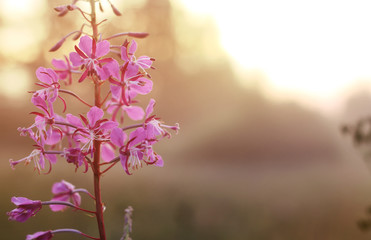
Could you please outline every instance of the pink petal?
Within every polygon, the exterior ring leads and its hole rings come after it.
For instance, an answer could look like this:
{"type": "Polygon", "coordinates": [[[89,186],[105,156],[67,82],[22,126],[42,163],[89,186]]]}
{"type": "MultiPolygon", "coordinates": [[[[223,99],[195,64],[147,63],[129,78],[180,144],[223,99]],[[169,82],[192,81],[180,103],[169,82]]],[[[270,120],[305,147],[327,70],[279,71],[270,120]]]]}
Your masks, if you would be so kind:
{"type": "Polygon", "coordinates": [[[73,66],[77,67],[82,65],[83,63],[82,59],[79,54],[75,52],[72,52],[69,54],[70,60],[71,61],[73,66]]]}
{"type": "Polygon", "coordinates": [[[51,205],[49,206],[52,211],[55,212],[62,211],[67,208],[67,206],[61,205],[51,205]]]}
{"type": "Polygon", "coordinates": [[[40,154],[39,157],[38,163],[39,163],[41,169],[44,169],[45,167],[45,162],[44,155],[40,154]]]}
{"type": "Polygon", "coordinates": [[[140,85],[138,84],[131,84],[130,87],[138,93],[142,95],[145,95],[151,92],[152,91],[153,83],[151,80],[145,78],[141,78],[137,80],[140,81],[140,85]]]}
{"type": "Polygon", "coordinates": [[[80,206],[81,204],[81,197],[79,193],[74,193],[71,195],[72,201],[72,203],[76,206],[80,206]]]}
{"type": "Polygon", "coordinates": [[[57,194],[69,192],[74,190],[75,188],[75,186],[70,183],[66,181],[62,180],[61,182],[57,182],[53,184],[52,188],[52,192],[53,194],[57,194]]]}
{"type": "Polygon", "coordinates": [[[107,40],[103,40],[105,41],[99,42],[97,43],[96,54],[95,53],[95,58],[99,58],[109,53],[110,49],[110,44],[107,40]]]}
{"type": "Polygon", "coordinates": [[[122,166],[127,174],[130,174],[129,169],[128,171],[127,164],[126,165],[128,158],[126,155],[120,155],[120,161],[122,165],[122,166]]]}
{"type": "Polygon", "coordinates": [[[118,123],[113,121],[107,121],[102,124],[100,124],[102,125],[98,128],[106,130],[110,130],[118,126],[118,123]]]}
{"type": "Polygon", "coordinates": [[[95,106],[93,106],[89,111],[87,114],[87,117],[89,121],[89,123],[91,127],[95,125],[96,122],[102,118],[104,114],[103,110],[95,106]]]}
{"type": "Polygon", "coordinates": [[[152,60],[150,60],[150,57],[146,56],[142,56],[138,58],[136,62],[137,62],[137,64],[141,66],[143,69],[147,69],[151,67],[152,63],[152,60]]]}
{"type": "Polygon", "coordinates": [[[157,155],[157,160],[155,164],[154,165],[159,167],[163,167],[164,166],[164,162],[161,156],[159,155],[157,155]]]}
{"type": "Polygon", "coordinates": [[[71,193],[65,192],[66,193],[62,192],[61,193],[57,195],[52,198],[52,201],[58,201],[69,202],[70,194],[71,193]]]}
{"type": "Polygon", "coordinates": [[[121,59],[125,61],[125,62],[129,61],[129,59],[127,53],[127,48],[123,46],[121,48],[121,59]]]}
{"type": "Polygon", "coordinates": [[[68,67],[65,62],[64,60],[54,59],[52,61],[52,65],[56,68],[61,70],[65,69],[69,68],[68,67]]]}
{"type": "Polygon", "coordinates": [[[47,83],[45,84],[50,84],[54,82],[57,82],[58,77],[54,71],[54,70],[41,67],[39,67],[36,71],[36,75],[38,79],[42,82],[47,83]]]}
{"type": "Polygon", "coordinates": [[[123,130],[120,128],[116,127],[111,131],[111,135],[110,138],[112,143],[118,147],[119,147],[123,146],[125,141],[127,137],[123,130]]]}
{"type": "Polygon", "coordinates": [[[116,85],[111,84],[110,87],[112,96],[117,99],[120,99],[121,95],[121,87],[116,85]]]}
{"type": "Polygon", "coordinates": [[[137,121],[143,119],[144,115],[144,112],[142,108],[138,106],[125,106],[124,109],[128,115],[132,120],[137,121]]]}
{"type": "Polygon", "coordinates": [[[48,158],[46,159],[50,161],[50,163],[55,164],[57,161],[57,156],[54,154],[46,154],[45,157],[48,158]]]}
{"type": "Polygon", "coordinates": [[[117,79],[120,79],[120,70],[118,62],[115,60],[113,60],[109,62],[102,67],[106,70],[105,71],[109,72],[109,74],[117,79]]]}
{"type": "Polygon", "coordinates": [[[156,103],[154,99],[151,98],[148,105],[146,109],[146,118],[147,118],[152,114],[155,103],[156,103]]]}
{"type": "Polygon", "coordinates": [[[80,38],[79,47],[88,57],[91,57],[92,49],[92,39],[88,36],[84,36],[80,38]]]}
{"type": "Polygon", "coordinates": [[[55,129],[49,128],[48,132],[47,133],[47,138],[45,143],[48,145],[54,145],[58,143],[62,138],[61,132],[55,129]]]}
{"type": "Polygon", "coordinates": [[[129,138],[129,139],[133,141],[130,142],[129,146],[134,146],[143,141],[146,137],[146,133],[143,127],[140,127],[130,133],[129,138]],[[133,138],[135,140],[132,140],[133,138]]]}
{"type": "Polygon", "coordinates": [[[12,197],[11,200],[11,202],[17,206],[24,204],[32,204],[33,202],[33,201],[27,198],[23,197],[12,197]]]}
{"type": "Polygon", "coordinates": [[[97,69],[97,73],[101,81],[102,80],[106,80],[109,76],[110,78],[110,75],[109,70],[103,67],[102,68],[97,66],[96,71],[97,69]]]}
{"type": "Polygon", "coordinates": [[[66,114],[66,118],[67,122],[77,127],[83,127],[83,125],[80,119],[80,118],[77,117],[71,114],[66,114]]]}
{"type": "Polygon", "coordinates": [[[114,150],[110,144],[104,143],[101,145],[101,154],[103,161],[108,162],[112,160],[112,159],[116,157],[115,156],[114,150]]]}
{"type": "Polygon", "coordinates": [[[41,109],[45,112],[47,109],[47,105],[45,101],[39,96],[32,95],[34,96],[31,98],[31,102],[36,106],[41,109]]]}
{"type": "Polygon", "coordinates": [[[132,40],[132,42],[129,48],[129,56],[132,55],[134,55],[135,51],[136,53],[137,48],[137,44],[135,40],[132,40]]]}
{"type": "Polygon", "coordinates": [[[127,68],[125,72],[125,79],[128,79],[132,77],[137,76],[139,69],[138,65],[134,64],[128,64],[127,68]]]}

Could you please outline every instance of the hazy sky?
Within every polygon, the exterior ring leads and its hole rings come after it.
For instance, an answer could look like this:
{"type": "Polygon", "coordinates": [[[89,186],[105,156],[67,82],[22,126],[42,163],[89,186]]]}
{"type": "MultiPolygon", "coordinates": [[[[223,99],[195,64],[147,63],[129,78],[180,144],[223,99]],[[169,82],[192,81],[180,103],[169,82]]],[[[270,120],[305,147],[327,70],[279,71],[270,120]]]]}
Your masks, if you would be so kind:
{"type": "Polygon", "coordinates": [[[371,1],[363,0],[279,0],[231,0],[225,1],[203,0],[182,0],[183,4],[191,11],[197,14],[209,14],[214,18],[220,28],[221,42],[226,51],[234,58],[237,65],[246,72],[254,70],[261,70],[268,80],[272,89],[292,94],[331,100],[345,91],[357,80],[371,78],[371,1]]]}

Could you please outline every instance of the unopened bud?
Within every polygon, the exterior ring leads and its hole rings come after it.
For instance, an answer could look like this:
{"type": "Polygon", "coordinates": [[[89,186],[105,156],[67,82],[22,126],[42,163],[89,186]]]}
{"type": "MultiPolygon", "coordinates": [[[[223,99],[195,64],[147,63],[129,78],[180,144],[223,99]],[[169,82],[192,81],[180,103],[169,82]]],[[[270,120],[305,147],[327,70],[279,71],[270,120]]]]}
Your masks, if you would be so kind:
{"type": "Polygon", "coordinates": [[[78,7],[74,5],[67,5],[67,9],[70,11],[72,11],[76,9],[78,7]]]}
{"type": "Polygon", "coordinates": [[[148,36],[150,34],[143,32],[144,33],[140,33],[130,32],[128,35],[132,37],[139,38],[144,38],[148,36]]]}
{"type": "Polygon", "coordinates": [[[60,17],[62,17],[68,13],[68,9],[66,8],[57,15],[60,17]]]}
{"type": "Polygon", "coordinates": [[[72,39],[75,40],[79,39],[82,34],[82,31],[80,31],[76,33],[72,39]]]}
{"type": "Polygon", "coordinates": [[[62,6],[58,6],[54,8],[55,11],[60,12],[64,11],[66,8],[66,6],[64,5],[62,6]]]}
{"type": "Polygon", "coordinates": [[[53,46],[49,51],[49,52],[53,52],[59,49],[63,44],[65,40],[65,38],[63,38],[53,46]]]}
{"type": "Polygon", "coordinates": [[[121,16],[122,15],[120,11],[112,4],[111,3],[111,7],[113,11],[116,16],[121,16]]]}
{"type": "Polygon", "coordinates": [[[104,10],[102,6],[101,2],[99,2],[99,8],[101,12],[104,12],[104,10]]]}

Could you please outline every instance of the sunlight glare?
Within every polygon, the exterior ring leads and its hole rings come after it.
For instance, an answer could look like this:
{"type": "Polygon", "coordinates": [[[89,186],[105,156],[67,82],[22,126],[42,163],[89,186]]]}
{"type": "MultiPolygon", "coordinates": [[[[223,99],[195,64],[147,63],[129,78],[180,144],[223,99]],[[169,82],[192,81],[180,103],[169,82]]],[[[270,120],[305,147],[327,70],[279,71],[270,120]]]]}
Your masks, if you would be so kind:
{"type": "Polygon", "coordinates": [[[30,83],[31,81],[29,72],[23,68],[19,66],[3,66],[0,70],[0,94],[6,96],[6,97],[16,99],[23,95],[24,95],[28,96],[25,94],[30,87],[30,83]]]}
{"type": "Polygon", "coordinates": [[[209,14],[215,19],[220,31],[222,47],[234,58],[234,63],[236,68],[248,70],[259,69],[267,76],[269,87],[284,91],[303,92],[315,97],[324,97],[338,93],[350,85],[358,78],[371,78],[371,27],[370,1],[360,0],[353,1],[317,0],[305,1],[287,0],[277,1],[273,0],[249,1],[231,0],[227,2],[206,0],[184,0],[183,4],[192,12],[198,14],[209,14]]]}

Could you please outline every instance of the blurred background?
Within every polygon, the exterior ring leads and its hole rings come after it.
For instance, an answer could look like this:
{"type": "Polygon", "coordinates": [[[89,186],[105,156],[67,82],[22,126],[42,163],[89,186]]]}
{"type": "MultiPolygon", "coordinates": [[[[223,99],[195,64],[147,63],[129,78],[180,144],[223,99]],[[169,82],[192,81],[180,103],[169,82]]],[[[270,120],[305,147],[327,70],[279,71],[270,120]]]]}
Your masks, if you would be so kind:
{"type": "MultiPolygon", "coordinates": [[[[157,58],[154,66],[158,69],[150,72],[155,86],[151,95],[157,102],[155,112],[169,125],[179,122],[182,130],[171,139],[163,141],[155,150],[166,160],[163,168],[147,166],[128,177],[119,165],[103,178],[103,196],[107,209],[105,213],[108,239],[120,239],[122,232],[124,209],[130,205],[134,208],[132,239],[212,239],[217,240],[278,239],[370,239],[371,233],[360,231],[356,222],[367,217],[367,209],[371,204],[371,177],[367,159],[363,159],[361,149],[354,147],[350,137],[341,134],[340,129],[343,124],[351,124],[371,114],[371,18],[369,1],[358,1],[231,0],[227,1],[197,0],[111,0],[124,15],[116,18],[107,3],[102,0],[105,12],[98,16],[109,19],[101,29],[105,36],[123,31],[150,32],[149,38],[139,40],[138,57],[142,54],[157,58]]],[[[47,52],[64,35],[81,27],[82,19],[76,11],[59,18],[52,8],[70,2],[59,0],[0,0],[0,51],[1,171],[0,228],[3,239],[24,239],[26,234],[57,228],[76,228],[96,236],[95,218],[69,210],[63,213],[53,213],[47,208],[25,223],[9,222],[5,213],[14,207],[9,200],[13,196],[22,196],[32,199],[50,200],[52,183],[62,179],[92,191],[92,175],[74,171],[74,167],[60,160],[49,175],[38,175],[31,166],[17,166],[17,170],[11,170],[8,160],[26,157],[32,149],[32,142],[18,135],[17,127],[30,125],[34,119],[28,112],[34,111],[27,91],[37,89],[35,71],[39,66],[52,67],[50,61],[54,58],[61,59],[71,51],[76,43],[69,39],[57,53],[47,52]]],[[[92,102],[92,85],[86,81],[71,88],[92,102]]],[[[88,110],[67,97],[68,111],[75,113],[88,110]]],[[[78,236],[61,234],[54,239],[83,239],[78,236]]],[[[142,105],[146,105],[150,97],[142,97],[142,105]]],[[[83,205],[91,209],[87,199],[83,205]]]]}

